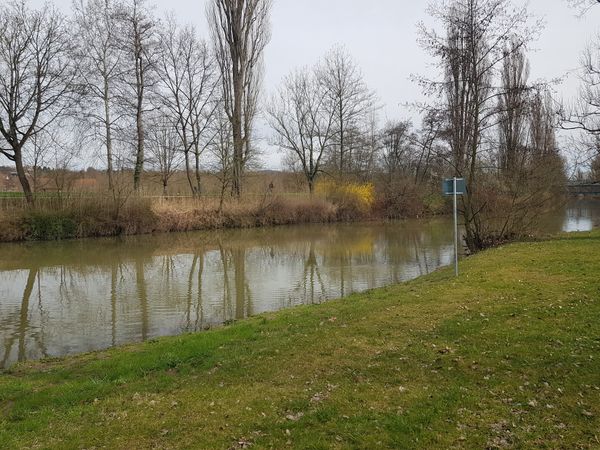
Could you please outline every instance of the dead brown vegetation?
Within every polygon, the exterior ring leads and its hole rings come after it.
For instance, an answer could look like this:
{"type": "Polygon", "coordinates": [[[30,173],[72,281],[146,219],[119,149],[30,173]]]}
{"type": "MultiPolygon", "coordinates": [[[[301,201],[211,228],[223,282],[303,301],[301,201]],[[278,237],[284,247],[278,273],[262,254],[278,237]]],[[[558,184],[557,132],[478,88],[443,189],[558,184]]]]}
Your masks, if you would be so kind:
{"type": "MultiPolygon", "coordinates": [[[[0,241],[9,242],[28,240],[45,240],[191,231],[230,228],[245,228],[307,223],[325,223],[341,220],[336,205],[319,197],[297,196],[280,196],[246,197],[239,201],[232,199],[225,202],[221,208],[219,199],[211,198],[194,199],[190,198],[155,198],[131,197],[119,203],[110,198],[89,196],[64,199],[55,198],[38,201],[35,208],[12,207],[0,211],[0,241]]],[[[357,213],[356,218],[366,217],[357,213]]]]}

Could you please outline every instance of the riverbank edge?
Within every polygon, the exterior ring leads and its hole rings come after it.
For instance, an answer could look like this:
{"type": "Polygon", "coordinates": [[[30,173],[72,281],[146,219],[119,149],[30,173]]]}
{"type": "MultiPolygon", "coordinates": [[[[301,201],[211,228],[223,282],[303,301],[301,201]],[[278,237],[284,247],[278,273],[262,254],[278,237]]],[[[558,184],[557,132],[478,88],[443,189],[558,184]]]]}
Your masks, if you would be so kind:
{"type": "Polygon", "coordinates": [[[347,299],[260,315],[214,331],[161,339],[68,358],[22,363],[2,373],[0,380],[0,443],[29,445],[45,441],[50,448],[89,446],[101,443],[120,449],[137,442],[139,449],[155,446],[184,447],[194,442],[205,448],[241,447],[255,443],[258,448],[288,446],[307,448],[358,446],[421,448],[474,448],[505,441],[524,448],[536,448],[541,442],[582,446],[591,445],[600,412],[600,402],[592,381],[600,366],[594,359],[581,359],[574,370],[569,363],[583,348],[578,330],[584,325],[590,336],[600,331],[597,324],[587,321],[599,311],[598,301],[590,297],[600,289],[597,276],[600,271],[600,232],[561,235],[549,241],[515,244],[483,252],[461,262],[463,276],[456,281],[448,268],[403,284],[352,295],[347,299]],[[589,401],[581,400],[579,391],[588,382],[591,390],[589,401]],[[518,407],[526,414],[507,420],[510,410],[518,407]],[[563,387],[546,396],[546,385],[563,387]],[[553,341],[553,352],[541,351],[553,341]],[[99,419],[106,427],[91,427],[99,419]],[[500,396],[489,394],[504,389],[500,396]]]}
{"type": "Polygon", "coordinates": [[[0,213],[0,243],[66,240],[90,238],[144,235],[178,232],[244,229],[291,225],[341,223],[406,219],[414,217],[434,217],[443,215],[445,211],[438,206],[434,209],[391,216],[379,213],[360,204],[354,203],[337,204],[319,196],[292,199],[274,196],[256,201],[232,201],[223,205],[213,202],[201,200],[187,200],[172,202],[145,198],[131,199],[118,207],[112,202],[99,203],[86,200],[82,203],[73,202],[52,207],[14,209],[0,213]]]}

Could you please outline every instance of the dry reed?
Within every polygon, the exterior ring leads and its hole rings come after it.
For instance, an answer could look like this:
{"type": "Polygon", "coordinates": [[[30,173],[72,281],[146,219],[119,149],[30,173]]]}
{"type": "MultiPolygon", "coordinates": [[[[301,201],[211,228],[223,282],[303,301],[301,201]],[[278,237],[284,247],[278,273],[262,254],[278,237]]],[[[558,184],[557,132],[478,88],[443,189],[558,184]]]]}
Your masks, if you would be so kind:
{"type": "Polygon", "coordinates": [[[229,199],[221,205],[217,198],[176,198],[132,197],[122,199],[100,196],[74,196],[76,197],[38,199],[35,206],[31,208],[19,203],[7,206],[0,210],[0,241],[46,240],[172,232],[229,228],[244,228],[309,223],[324,223],[339,220],[338,209],[333,203],[319,197],[297,196],[249,196],[239,200],[229,199]]]}

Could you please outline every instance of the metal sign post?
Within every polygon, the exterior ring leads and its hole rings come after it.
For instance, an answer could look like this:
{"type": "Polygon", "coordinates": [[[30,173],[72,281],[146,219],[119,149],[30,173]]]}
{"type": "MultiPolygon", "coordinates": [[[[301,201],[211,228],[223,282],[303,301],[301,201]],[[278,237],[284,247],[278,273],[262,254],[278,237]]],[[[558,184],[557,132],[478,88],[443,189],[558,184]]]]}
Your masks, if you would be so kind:
{"type": "Polygon", "coordinates": [[[457,185],[457,180],[455,177],[453,180],[453,201],[454,223],[454,251],[455,273],[456,278],[459,276],[458,255],[458,218],[457,185]]]}
{"type": "Polygon", "coordinates": [[[454,230],[454,252],[455,274],[457,278],[459,275],[459,268],[458,264],[459,258],[459,247],[458,224],[458,195],[464,195],[466,191],[465,180],[460,178],[446,179],[443,184],[443,193],[447,196],[452,195],[453,199],[454,230]]]}

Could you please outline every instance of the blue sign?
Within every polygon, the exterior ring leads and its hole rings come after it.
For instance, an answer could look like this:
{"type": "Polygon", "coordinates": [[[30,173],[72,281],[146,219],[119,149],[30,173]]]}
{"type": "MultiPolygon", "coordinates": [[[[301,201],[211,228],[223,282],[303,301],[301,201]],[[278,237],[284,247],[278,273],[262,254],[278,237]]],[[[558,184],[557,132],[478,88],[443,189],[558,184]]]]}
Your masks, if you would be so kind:
{"type": "MultiPolygon", "coordinates": [[[[442,190],[443,188],[443,194],[449,196],[454,196],[454,187],[455,179],[446,179],[443,182],[442,190]]],[[[464,178],[456,178],[456,195],[462,195],[466,194],[466,184],[464,178]]]]}

